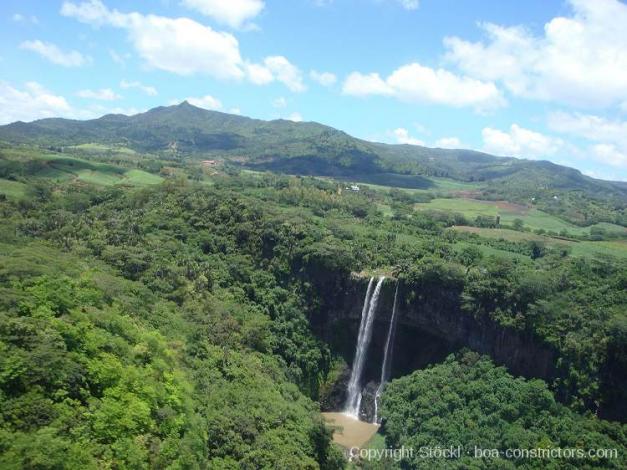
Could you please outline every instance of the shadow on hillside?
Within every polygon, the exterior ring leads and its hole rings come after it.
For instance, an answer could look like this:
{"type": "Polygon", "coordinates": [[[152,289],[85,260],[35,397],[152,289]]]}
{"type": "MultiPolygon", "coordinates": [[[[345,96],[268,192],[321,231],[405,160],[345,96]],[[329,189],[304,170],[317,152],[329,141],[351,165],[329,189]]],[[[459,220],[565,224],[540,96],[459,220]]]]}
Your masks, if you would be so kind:
{"type": "Polygon", "coordinates": [[[324,158],[314,157],[298,157],[300,158],[279,159],[266,162],[246,164],[247,168],[258,171],[268,171],[293,175],[331,177],[339,180],[412,189],[429,189],[435,187],[435,183],[428,178],[418,175],[407,175],[381,172],[374,164],[362,162],[353,166],[342,166],[324,158]]]}

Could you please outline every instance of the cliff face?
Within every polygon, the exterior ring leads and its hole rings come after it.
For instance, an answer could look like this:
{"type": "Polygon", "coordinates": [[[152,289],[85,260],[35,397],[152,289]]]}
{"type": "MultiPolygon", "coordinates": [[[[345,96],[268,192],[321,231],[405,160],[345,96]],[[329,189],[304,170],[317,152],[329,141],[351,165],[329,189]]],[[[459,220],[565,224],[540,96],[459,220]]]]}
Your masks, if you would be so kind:
{"type": "MultiPolygon", "coordinates": [[[[488,318],[477,318],[461,309],[459,292],[449,292],[436,286],[434,291],[422,291],[403,286],[399,288],[398,319],[390,378],[394,379],[443,360],[450,354],[464,347],[490,356],[495,363],[505,366],[511,374],[528,378],[540,378],[553,386],[557,399],[568,404],[576,392],[557,380],[566,377],[570,366],[558,352],[539,338],[527,332],[505,327],[488,318]]],[[[353,362],[362,307],[369,278],[326,273],[309,279],[313,305],[310,320],[314,332],[328,344],[335,353],[343,357],[349,368],[353,362]]],[[[583,404],[601,418],[623,422],[627,421],[626,391],[627,387],[627,353],[619,346],[609,346],[607,358],[598,370],[600,393],[600,401],[590,401],[583,404]]],[[[382,289],[373,327],[373,334],[364,371],[363,384],[366,391],[376,387],[380,379],[385,344],[393,307],[396,280],[386,279],[382,289]]],[[[342,409],[345,399],[345,384],[338,383],[332,388],[333,394],[322,400],[323,408],[331,410],[342,409]]],[[[369,416],[372,400],[367,394],[363,399],[365,417],[369,416]]],[[[351,375],[348,369],[343,376],[351,375]]]]}
{"type": "MultiPolygon", "coordinates": [[[[391,377],[395,378],[440,361],[449,354],[465,347],[490,356],[496,363],[506,366],[512,374],[544,379],[551,383],[557,374],[555,366],[556,353],[536,338],[528,334],[501,326],[490,320],[479,320],[466,313],[455,303],[454,296],[447,296],[445,292],[416,292],[401,286],[399,292],[397,333],[394,345],[391,377]]],[[[335,280],[335,286],[325,286],[323,300],[316,315],[312,319],[312,326],[318,335],[330,345],[334,351],[342,356],[349,365],[353,362],[357,335],[368,279],[354,277],[341,281],[335,280]]],[[[392,312],[396,281],[388,278],[383,286],[374,322],[372,339],[367,358],[363,382],[369,390],[380,378],[385,343],[392,312]]],[[[326,407],[342,407],[344,397],[335,389],[334,400],[327,401],[326,407]]],[[[365,404],[371,401],[365,396],[365,404]]]]}

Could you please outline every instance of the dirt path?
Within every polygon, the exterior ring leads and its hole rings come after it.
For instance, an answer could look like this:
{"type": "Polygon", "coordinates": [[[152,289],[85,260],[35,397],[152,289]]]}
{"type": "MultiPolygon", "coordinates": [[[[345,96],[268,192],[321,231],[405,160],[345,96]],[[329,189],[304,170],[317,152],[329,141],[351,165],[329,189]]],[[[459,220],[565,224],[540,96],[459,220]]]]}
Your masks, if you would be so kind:
{"type": "Polygon", "coordinates": [[[355,447],[360,448],[367,443],[378,430],[379,425],[363,422],[339,412],[327,412],[322,414],[328,426],[334,429],[333,440],[338,444],[348,449],[355,447]]]}

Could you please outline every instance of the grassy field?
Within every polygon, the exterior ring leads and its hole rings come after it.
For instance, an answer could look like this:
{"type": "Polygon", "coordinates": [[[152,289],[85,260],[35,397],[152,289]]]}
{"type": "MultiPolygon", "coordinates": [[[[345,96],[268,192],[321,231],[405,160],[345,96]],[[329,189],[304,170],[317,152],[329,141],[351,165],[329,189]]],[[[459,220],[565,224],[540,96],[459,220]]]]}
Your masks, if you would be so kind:
{"type": "MultiPolygon", "coordinates": [[[[564,231],[572,235],[589,235],[591,227],[579,227],[547,213],[534,208],[494,201],[486,201],[458,198],[451,199],[439,198],[427,203],[420,203],[415,205],[417,210],[436,210],[461,213],[469,220],[473,220],[478,216],[500,216],[502,224],[511,225],[515,219],[521,219],[526,227],[531,229],[558,232],[564,231]]],[[[627,236],[627,229],[618,225],[602,223],[591,226],[602,228],[609,232],[627,236]]]]}
{"type": "Polygon", "coordinates": [[[162,182],[163,178],[157,175],[140,170],[135,169],[127,171],[124,175],[124,184],[129,184],[139,186],[149,185],[154,184],[158,184],[162,182]]]}
{"type": "Polygon", "coordinates": [[[76,173],[77,177],[82,181],[93,184],[98,185],[107,186],[116,184],[121,181],[118,175],[100,171],[88,170],[81,170],[76,173]]]}
{"type": "MultiPolygon", "coordinates": [[[[608,255],[623,258],[627,258],[627,240],[599,241],[572,241],[559,239],[548,236],[539,235],[528,232],[522,232],[505,229],[477,228],[478,227],[457,226],[453,230],[473,233],[485,238],[500,239],[517,242],[522,241],[538,241],[544,243],[548,246],[557,247],[568,247],[573,256],[591,256],[608,255]]],[[[495,250],[502,254],[502,250],[495,250]]],[[[485,250],[483,254],[488,254],[485,250]]]]}
{"type": "Polygon", "coordinates": [[[67,147],[68,150],[76,150],[87,153],[113,153],[131,155],[136,155],[137,153],[133,150],[125,147],[109,146],[101,144],[95,143],[87,143],[74,146],[67,147]]]}
{"type": "MultiPolygon", "coordinates": [[[[122,184],[133,186],[143,186],[153,184],[158,184],[163,181],[163,177],[137,169],[129,169],[124,167],[63,155],[46,153],[42,154],[30,152],[26,155],[21,155],[22,159],[28,159],[34,162],[40,162],[39,166],[33,166],[32,173],[22,176],[26,178],[44,178],[56,181],[64,181],[75,179],[88,183],[103,186],[109,186],[122,184]]],[[[23,193],[22,183],[16,183],[12,181],[5,180],[0,185],[0,192],[12,197],[20,197],[23,193]]]]}
{"type": "Polygon", "coordinates": [[[572,254],[576,256],[595,255],[605,255],[614,256],[627,259],[627,240],[615,240],[613,241],[600,241],[596,242],[588,241],[577,243],[572,246],[572,254]]]}
{"type": "MultiPolygon", "coordinates": [[[[434,185],[427,189],[405,188],[394,188],[409,193],[439,193],[443,195],[451,194],[461,192],[471,192],[479,190],[479,185],[475,183],[469,183],[457,181],[445,178],[430,177],[426,178],[434,185]]],[[[388,191],[394,187],[385,185],[375,184],[369,182],[355,181],[354,183],[359,185],[368,187],[375,190],[388,191]]]]}
{"type": "Polygon", "coordinates": [[[26,187],[24,183],[17,182],[4,179],[0,179],[0,194],[3,194],[9,198],[14,199],[20,199],[25,195],[26,187]]]}
{"type": "Polygon", "coordinates": [[[83,181],[93,184],[104,186],[108,186],[120,184],[125,184],[135,186],[141,186],[160,183],[163,179],[159,176],[136,169],[128,169],[103,163],[96,163],[86,160],[75,158],[63,157],[61,158],[48,158],[49,166],[53,169],[61,173],[64,177],[69,178],[75,177],[83,181]]]}

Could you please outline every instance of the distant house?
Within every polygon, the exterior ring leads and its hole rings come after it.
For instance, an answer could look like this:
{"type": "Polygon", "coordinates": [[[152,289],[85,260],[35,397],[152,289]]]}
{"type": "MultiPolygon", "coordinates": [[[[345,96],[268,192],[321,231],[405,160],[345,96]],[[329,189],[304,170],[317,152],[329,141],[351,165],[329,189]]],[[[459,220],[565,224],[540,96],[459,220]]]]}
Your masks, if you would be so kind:
{"type": "Polygon", "coordinates": [[[218,161],[214,160],[203,160],[202,163],[203,166],[216,166],[218,163],[218,161]]]}
{"type": "Polygon", "coordinates": [[[360,191],[360,187],[357,185],[351,185],[350,188],[351,191],[360,191]]]}

